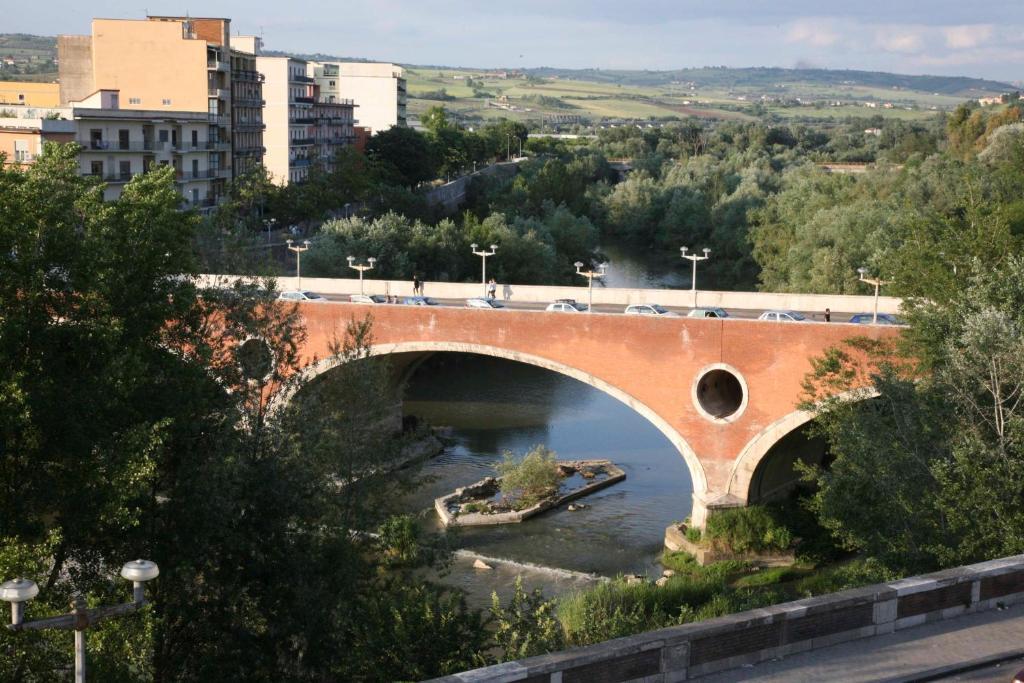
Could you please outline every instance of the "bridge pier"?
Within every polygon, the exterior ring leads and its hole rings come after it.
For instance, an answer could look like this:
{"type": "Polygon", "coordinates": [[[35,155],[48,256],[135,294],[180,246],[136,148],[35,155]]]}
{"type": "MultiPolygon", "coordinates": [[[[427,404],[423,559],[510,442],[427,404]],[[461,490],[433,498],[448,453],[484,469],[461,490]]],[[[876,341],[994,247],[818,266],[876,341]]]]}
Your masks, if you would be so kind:
{"type": "Polygon", "coordinates": [[[693,504],[690,517],[690,526],[701,530],[705,528],[708,517],[722,510],[746,506],[747,502],[731,494],[711,491],[700,493],[695,492],[692,496],[693,504]]]}

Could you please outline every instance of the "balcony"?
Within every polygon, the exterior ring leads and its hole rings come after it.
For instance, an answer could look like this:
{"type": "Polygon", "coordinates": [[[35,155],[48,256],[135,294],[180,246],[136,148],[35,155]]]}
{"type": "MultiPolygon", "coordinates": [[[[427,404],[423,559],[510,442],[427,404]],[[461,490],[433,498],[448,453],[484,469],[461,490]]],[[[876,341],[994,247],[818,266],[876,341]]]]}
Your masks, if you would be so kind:
{"type": "Polygon", "coordinates": [[[308,146],[312,145],[316,143],[315,139],[311,137],[305,137],[303,138],[294,138],[290,140],[289,145],[291,147],[295,147],[308,146]]]}
{"type": "Polygon", "coordinates": [[[311,84],[316,81],[311,77],[306,76],[302,75],[295,75],[291,75],[289,80],[292,82],[297,83],[311,84]]]}
{"type": "Polygon", "coordinates": [[[312,164],[312,160],[307,158],[300,158],[298,159],[292,159],[288,162],[290,166],[296,168],[308,167],[312,164]]]}
{"type": "Polygon", "coordinates": [[[234,123],[234,129],[240,131],[261,131],[266,129],[266,124],[255,121],[238,121],[234,123]]]}
{"type": "Polygon", "coordinates": [[[230,71],[230,64],[224,61],[208,59],[207,65],[208,71],[226,72],[230,71]]]}
{"type": "Polygon", "coordinates": [[[169,143],[165,142],[143,141],[130,141],[126,142],[105,140],[76,140],[77,144],[83,147],[87,151],[120,152],[130,152],[161,151],[168,148],[169,143]]]}
{"type": "Polygon", "coordinates": [[[262,146],[239,146],[234,148],[233,153],[236,156],[263,156],[266,152],[266,148],[262,146]]]}
{"type": "Polygon", "coordinates": [[[208,123],[221,126],[230,126],[231,121],[229,116],[225,115],[212,114],[208,114],[208,123]]]}
{"type": "Polygon", "coordinates": [[[313,117],[304,116],[300,117],[297,117],[290,120],[290,124],[312,124],[317,122],[317,119],[313,117]]]}
{"type": "Polygon", "coordinates": [[[314,98],[310,97],[294,97],[292,100],[293,103],[304,104],[314,104],[314,98]]]}
{"type": "Polygon", "coordinates": [[[129,182],[134,177],[135,173],[124,173],[98,174],[88,173],[83,175],[86,177],[97,178],[107,183],[116,184],[120,184],[129,182]]]}
{"type": "Polygon", "coordinates": [[[216,169],[204,169],[195,172],[189,171],[178,171],[176,174],[176,182],[180,183],[187,182],[194,182],[212,179],[218,177],[216,169]]]}
{"type": "Polygon", "coordinates": [[[236,80],[254,82],[264,82],[265,78],[264,75],[256,71],[244,70],[239,70],[232,72],[232,79],[236,80]]]}
{"type": "Polygon", "coordinates": [[[266,105],[266,101],[260,98],[238,97],[234,97],[232,100],[233,106],[262,108],[266,105]]]}
{"type": "Polygon", "coordinates": [[[216,98],[221,100],[225,100],[229,99],[230,95],[230,90],[223,88],[210,86],[208,89],[208,97],[212,98],[216,98]]]}

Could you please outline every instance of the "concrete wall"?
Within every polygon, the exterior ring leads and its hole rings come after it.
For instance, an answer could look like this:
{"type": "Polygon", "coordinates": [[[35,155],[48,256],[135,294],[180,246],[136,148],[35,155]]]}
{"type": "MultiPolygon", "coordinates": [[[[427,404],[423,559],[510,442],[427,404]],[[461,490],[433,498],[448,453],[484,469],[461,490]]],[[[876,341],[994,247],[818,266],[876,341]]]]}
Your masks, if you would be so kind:
{"type": "Polygon", "coordinates": [[[65,107],[69,102],[81,100],[89,95],[97,89],[93,78],[92,61],[92,36],[72,35],[60,35],[57,42],[59,63],[60,97],[60,104],[65,107]]]}
{"type": "MultiPolygon", "coordinates": [[[[789,309],[807,312],[823,312],[826,307],[835,312],[871,312],[873,304],[873,296],[702,291],[659,289],[635,289],[594,287],[592,301],[596,304],[623,305],[650,302],[672,307],[719,306],[727,309],[789,309]]],[[[550,302],[560,298],[572,298],[585,303],[588,299],[587,287],[520,285],[511,285],[511,300],[523,302],[550,302]]],[[[485,288],[479,283],[453,283],[429,282],[424,285],[425,295],[441,299],[455,299],[482,296],[485,288]]],[[[347,294],[359,292],[359,279],[310,278],[302,277],[302,288],[324,294],[347,294]]],[[[412,295],[412,281],[391,281],[367,279],[364,284],[366,294],[412,295]]],[[[895,297],[880,297],[878,311],[886,313],[898,313],[902,299],[895,297]]],[[[280,289],[294,289],[297,284],[295,278],[284,277],[277,280],[280,289]]],[[[203,276],[212,282],[221,277],[235,276],[203,276]]],[[[501,298],[504,285],[499,283],[498,294],[501,298]]]]}
{"type": "Polygon", "coordinates": [[[514,683],[581,683],[585,681],[665,683],[687,680],[852,640],[886,634],[935,621],[954,618],[964,614],[994,609],[1001,605],[1024,602],[1024,554],[883,584],[875,585],[739,613],[689,625],[672,627],[590,646],[512,662],[435,679],[435,683],[514,683]]]}
{"type": "Polygon", "coordinates": [[[455,212],[465,200],[467,189],[472,178],[479,175],[512,174],[518,171],[517,161],[503,162],[489,165],[475,172],[434,188],[427,192],[425,198],[428,205],[432,206],[442,204],[448,212],[455,212]]]}

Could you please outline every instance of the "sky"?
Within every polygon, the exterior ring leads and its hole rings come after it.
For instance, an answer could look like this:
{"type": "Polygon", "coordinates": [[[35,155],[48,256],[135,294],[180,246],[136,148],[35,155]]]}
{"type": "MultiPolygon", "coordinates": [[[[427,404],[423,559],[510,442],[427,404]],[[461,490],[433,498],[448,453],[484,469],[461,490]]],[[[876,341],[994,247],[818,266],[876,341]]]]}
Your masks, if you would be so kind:
{"type": "Polygon", "coordinates": [[[162,0],[106,0],[91,3],[80,0],[50,0],[43,5],[12,2],[3,10],[0,31],[41,34],[88,33],[91,17],[140,18],[152,14],[230,17],[234,33],[262,34],[266,48],[289,52],[329,54],[411,64],[516,68],[546,66],[569,68],[666,69],[720,65],[733,67],[764,66],[878,70],[909,74],[967,75],[1005,81],[1024,81],[1024,0],[750,0],[510,0],[339,0],[208,0],[203,3],[173,3],[162,0]]]}

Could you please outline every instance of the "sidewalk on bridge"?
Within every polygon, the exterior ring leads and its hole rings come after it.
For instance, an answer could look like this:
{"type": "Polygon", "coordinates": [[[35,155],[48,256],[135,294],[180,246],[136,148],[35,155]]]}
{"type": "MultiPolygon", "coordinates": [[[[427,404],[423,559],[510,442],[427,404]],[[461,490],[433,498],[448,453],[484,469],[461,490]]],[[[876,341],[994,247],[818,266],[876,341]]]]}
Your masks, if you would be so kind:
{"type": "MultiPolygon", "coordinates": [[[[856,682],[877,681],[885,682],[939,680],[959,672],[990,665],[998,661],[1020,656],[1024,651],[1024,603],[998,611],[986,611],[924,625],[872,638],[852,641],[826,648],[700,678],[701,683],[723,683],[737,681],[779,682],[818,681],[856,682]]],[[[1008,666],[1003,680],[1009,683],[1017,669],[1008,666]]]]}

